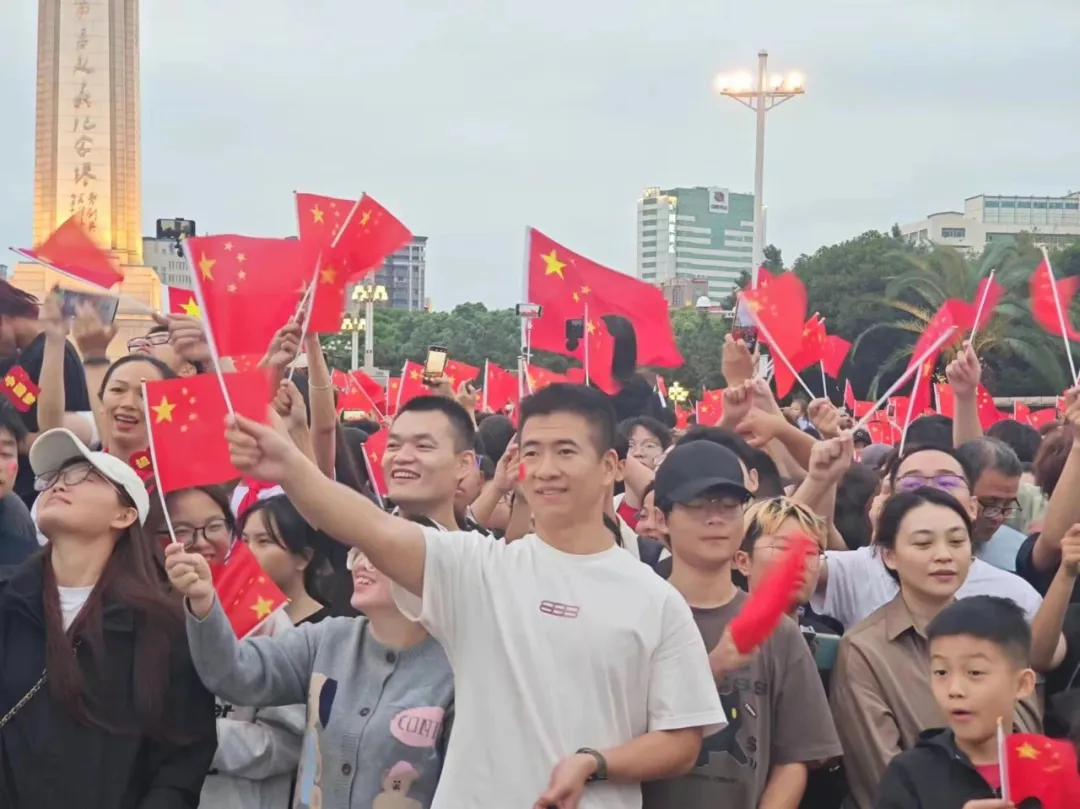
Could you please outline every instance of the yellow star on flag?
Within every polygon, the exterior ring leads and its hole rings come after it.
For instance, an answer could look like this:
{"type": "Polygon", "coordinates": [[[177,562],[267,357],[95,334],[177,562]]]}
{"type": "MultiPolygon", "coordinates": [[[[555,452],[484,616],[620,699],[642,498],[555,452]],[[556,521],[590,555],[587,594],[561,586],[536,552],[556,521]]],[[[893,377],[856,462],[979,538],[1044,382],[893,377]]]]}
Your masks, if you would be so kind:
{"type": "Polygon", "coordinates": [[[587,328],[590,335],[596,332],[596,326],[595,322],[589,320],[587,328]]]}
{"type": "Polygon", "coordinates": [[[586,295],[590,294],[591,290],[590,287],[586,286],[582,286],[580,292],[581,290],[581,294],[586,295]]]}
{"type": "Polygon", "coordinates": [[[155,413],[157,417],[155,423],[159,424],[167,421],[171,422],[173,410],[175,409],[176,405],[169,403],[165,397],[162,397],[161,403],[151,408],[155,413]]]}
{"type": "Polygon", "coordinates": [[[201,255],[199,262],[199,268],[204,280],[213,280],[212,270],[216,263],[216,260],[208,258],[204,251],[201,255]]]}
{"type": "Polygon", "coordinates": [[[324,213],[316,204],[310,211],[313,217],[313,223],[324,223],[324,213]]]}
{"type": "Polygon", "coordinates": [[[237,262],[243,264],[246,260],[246,255],[240,252],[237,256],[237,262]]]}
{"type": "Polygon", "coordinates": [[[1025,759],[1037,759],[1039,756],[1039,751],[1029,743],[1026,743],[1017,748],[1017,753],[1020,758],[1025,759]]]}
{"type": "Polygon", "coordinates": [[[233,249],[233,244],[232,242],[228,242],[224,245],[224,249],[227,251],[232,251],[233,249]]]}
{"type": "Polygon", "coordinates": [[[263,619],[270,615],[273,610],[273,602],[265,597],[259,597],[251,607],[251,608],[259,619],[263,619]]]}
{"type": "Polygon", "coordinates": [[[566,264],[558,259],[554,248],[550,253],[541,256],[545,263],[545,276],[549,275],[556,274],[563,280],[565,280],[563,273],[566,264]]]}
{"type": "Polygon", "coordinates": [[[335,282],[336,278],[336,270],[331,267],[328,267],[320,271],[321,279],[322,283],[330,284],[335,282]]]}
{"type": "Polygon", "coordinates": [[[576,293],[572,293],[572,298],[574,302],[580,302],[580,299],[578,293],[574,292],[576,293]]]}
{"type": "Polygon", "coordinates": [[[370,210],[365,211],[361,214],[360,223],[361,227],[366,227],[369,222],[371,218],[372,214],[370,210]]]}
{"type": "Polygon", "coordinates": [[[181,308],[186,315],[198,318],[201,318],[201,311],[198,305],[192,297],[188,302],[181,305],[181,308]]]}
{"type": "Polygon", "coordinates": [[[227,288],[227,291],[231,293],[235,293],[237,290],[237,286],[234,284],[229,284],[227,288]]]}

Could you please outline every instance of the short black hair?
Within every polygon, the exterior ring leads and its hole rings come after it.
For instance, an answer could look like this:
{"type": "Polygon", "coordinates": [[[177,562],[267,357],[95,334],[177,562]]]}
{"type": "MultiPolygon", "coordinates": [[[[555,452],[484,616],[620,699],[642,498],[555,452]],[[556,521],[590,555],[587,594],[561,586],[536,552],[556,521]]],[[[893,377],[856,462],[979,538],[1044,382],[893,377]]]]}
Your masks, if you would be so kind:
{"type": "Polygon", "coordinates": [[[513,422],[505,415],[493,413],[481,420],[476,431],[483,441],[486,454],[497,462],[504,454],[515,432],[513,422]]]}
{"type": "Polygon", "coordinates": [[[969,481],[973,488],[984,472],[991,470],[995,470],[1008,477],[1019,478],[1023,473],[1023,468],[1019,459],[1011,447],[1002,440],[988,436],[984,436],[964,443],[957,450],[957,456],[970,472],[969,481]]]}
{"type": "Polygon", "coordinates": [[[11,402],[5,397],[0,397],[0,431],[5,431],[9,433],[16,443],[20,443],[29,434],[22,417],[11,402]]]}
{"type": "Polygon", "coordinates": [[[615,443],[614,447],[619,461],[625,462],[629,454],[629,440],[628,436],[621,432],[617,432],[615,436],[615,443]]]}
{"type": "MultiPolygon", "coordinates": [[[[969,514],[953,496],[947,492],[931,487],[921,487],[909,492],[896,493],[887,499],[879,517],[875,539],[875,545],[880,549],[895,550],[900,525],[909,512],[922,505],[934,505],[948,508],[961,517],[970,539],[973,532],[973,523],[969,514]]],[[[899,576],[896,571],[886,566],[886,570],[893,579],[899,582],[899,576]]]]}
{"type": "Polygon", "coordinates": [[[916,454],[929,451],[939,452],[954,458],[960,466],[963,474],[968,483],[969,487],[973,487],[975,478],[972,468],[964,457],[949,445],[924,444],[910,448],[906,447],[902,456],[897,454],[888,472],[891,487],[895,487],[900,466],[909,458],[916,454]]]}
{"type": "Polygon", "coordinates": [[[926,627],[926,634],[929,641],[960,636],[966,636],[986,641],[996,646],[1012,660],[1018,668],[1028,668],[1030,663],[1031,630],[1023,609],[1011,599],[997,596],[980,595],[959,599],[940,612],[926,627]]]}
{"type": "Polygon", "coordinates": [[[1022,464],[1029,465],[1033,463],[1042,440],[1038,431],[1030,425],[1021,423],[1013,419],[1004,419],[988,427],[986,431],[986,436],[1000,440],[1009,445],[1016,454],[1022,464]]]}
{"type": "Polygon", "coordinates": [[[17,288],[5,280],[0,279],[0,316],[18,317],[36,319],[38,315],[40,303],[37,298],[24,291],[17,288]]]}
{"type": "Polygon", "coordinates": [[[580,416],[587,421],[593,434],[595,447],[600,456],[616,448],[616,419],[614,409],[607,395],[600,391],[586,386],[569,383],[554,383],[523,399],[519,411],[519,434],[523,432],[527,421],[533,417],[567,413],[580,416]]]}
{"type": "Polygon", "coordinates": [[[454,447],[456,452],[464,452],[473,449],[476,441],[476,429],[470,416],[463,406],[456,401],[443,396],[431,395],[423,395],[409,400],[399,408],[395,417],[395,421],[406,413],[429,413],[436,412],[441,413],[449,420],[454,438],[454,447]]]}
{"type": "Polygon", "coordinates": [[[165,363],[155,357],[143,354],[128,354],[117,359],[108,367],[103,377],[98,393],[99,400],[102,398],[114,373],[121,367],[134,362],[142,362],[153,366],[160,374],[162,379],[169,379],[176,378],[177,374],[165,363]]]}
{"type": "Polygon", "coordinates": [[[626,419],[619,423],[619,432],[630,439],[635,428],[639,427],[656,437],[662,448],[666,450],[671,445],[671,431],[657,419],[647,416],[639,416],[626,419]]]}
{"type": "Polygon", "coordinates": [[[943,447],[953,447],[953,422],[951,418],[938,414],[916,417],[908,426],[904,442],[905,448],[916,449],[924,446],[943,447]]]}
{"type": "Polygon", "coordinates": [[[694,425],[679,440],[679,444],[694,441],[705,440],[725,447],[733,452],[748,469],[756,470],[758,479],[758,490],[755,496],[759,499],[783,496],[785,493],[783,481],[775,461],[764,451],[751,447],[747,441],[737,434],[721,427],[694,425]]]}

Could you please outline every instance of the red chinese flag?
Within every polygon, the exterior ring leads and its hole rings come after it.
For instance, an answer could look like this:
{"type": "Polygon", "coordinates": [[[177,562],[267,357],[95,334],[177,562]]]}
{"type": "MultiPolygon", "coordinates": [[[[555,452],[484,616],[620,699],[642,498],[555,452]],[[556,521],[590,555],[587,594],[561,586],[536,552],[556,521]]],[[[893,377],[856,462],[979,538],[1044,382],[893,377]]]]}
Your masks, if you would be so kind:
{"type": "Polygon", "coordinates": [[[675,342],[666,300],[657,287],[601,265],[573,252],[534,229],[530,229],[528,251],[528,301],[543,306],[542,315],[532,323],[532,347],[567,355],[565,332],[566,320],[584,318],[587,310],[589,321],[608,315],[621,315],[633,325],[636,336],[638,365],[677,367],[684,363],[675,342]]]}
{"type": "Polygon", "coordinates": [[[703,396],[697,407],[697,421],[700,426],[716,426],[723,417],[723,389],[703,390],[703,396]]]}
{"type": "Polygon", "coordinates": [[[1013,419],[1021,424],[1025,424],[1030,426],[1032,413],[1029,406],[1025,403],[1014,401],[1014,406],[1013,419]]]}
{"type": "Polygon", "coordinates": [[[369,479],[375,492],[382,498],[386,498],[388,493],[383,466],[383,461],[390,432],[385,428],[369,435],[363,446],[364,460],[368,473],[369,479]]]}
{"type": "Polygon", "coordinates": [[[895,420],[899,425],[903,425],[906,420],[911,401],[910,397],[904,396],[892,396],[887,403],[887,407],[892,407],[895,414],[895,420]]]}
{"type": "MultiPolygon", "coordinates": [[[[231,464],[224,423],[228,411],[216,374],[208,374],[146,382],[146,403],[153,461],[163,493],[196,486],[219,484],[242,476],[231,464]],[[197,448],[197,457],[192,457],[192,448],[197,448]]],[[[236,413],[260,422],[266,422],[268,402],[268,378],[262,370],[223,374],[232,405],[236,413]]]]}
{"type": "Polygon", "coordinates": [[[997,408],[993,401],[992,397],[984,386],[979,384],[976,397],[977,401],[978,415],[981,426],[985,430],[1005,417],[997,408]]]}
{"type": "Polygon", "coordinates": [[[382,411],[364,389],[356,385],[352,385],[348,390],[341,393],[337,398],[336,410],[338,414],[348,411],[363,411],[372,415],[377,419],[382,411]]]}
{"type": "Polygon", "coordinates": [[[36,403],[40,393],[40,389],[23,368],[17,365],[10,368],[5,375],[3,389],[6,396],[17,410],[24,413],[29,411],[36,403]]]}
{"type": "Polygon", "coordinates": [[[1037,734],[1012,734],[1006,738],[1006,777],[1009,800],[1016,806],[1029,799],[1037,799],[1043,809],[1075,809],[1080,803],[1080,778],[1077,767],[1077,757],[1075,747],[1068,741],[1051,739],[1037,734]]]}
{"type": "Polygon", "coordinates": [[[397,408],[398,395],[401,387],[401,377],[389,377],[388,379],[385,415],[391,415],[396,412],[397,408]]]}
{"type": "Polygon", "coordinates": [[[821,361],[826,374],[833,379],[837,378],[841,367],[849,352],[852,344],[848,341],[836,335],[827,335],[821,361]]]}
{"type": "Polygon", "coordinates": [[[940,353],[952,345],[968,338],[974,319],[974,310],[965,302],[949,298],[934,315],[917,340],[908,366],[909,370],[917,361],[940,338],[950,329],[955,328],[950,339],[941,345],[936,351],[926,358],[923,375],[928,379],[930,378],[940,353]]]}
{"type": "Polygon", "coordinates": [[[464,382],[474,382],[480,374],[479,368],[460,361],[451,359],[447,361],[444,371],[444,374],[448,379],[452,388],[456,391],[464,382]]]}
{"type": "Polygon", "coordinates": [[[205,310],[202,316],[210,325],[219,355],[226,356],[253,354],[263,355],[275,333],[292,319],[312,275],[315,260],[298,240],[258,238],[232,235],[187,238],[184,242],[195,283],[201,289],[205,310]]]}
{"type": "Polygon", "coordinates": [[[1029,418],[1029,424],[1037,430],[1057,420],[1058,414],[1054,408],[1046,408],[1030,413],[1029,418]]]}
{"type": "Polygon", "coordinates": [[[757,289],[742,291],[741,298],[750,309],[763,332],[761,336],[769,345],[776,357],[773,364],[777,396],[781,398],[789,394],[795,383],[795,377],[781,357],[786,358],[790,362],[802,349],[806,317],[807,297],[805,288],[801,280],[793,272],[785,272],[764,285],[759,285],[757,289]],[[768,331],[768,339],[763,335],[768,331]]]}
{"type": "Polygon", "coordinates": [[[676,404],[675,406],[676,424],[676,429],[680,430],[684,430],[688,428],[691,411],[683,409],[682,407],[676,404]]]}
{"type": "Polygon", "coordinates": [[[67,220],[36,249],[17,249],[13,251],[33,261],[49,267],[70,277],[106,290],[121,282],[124,277],[117,265],[94,241],[83,228],[77,217],[72,217],[67,220]]]}
{"type": "Polygon", "coordinates": [[[307,318],[308,328],[311,332],[323,334],[338,333],[341,329],[345,307],[345,279],[334,265],[322,261],[313,293],[314,297],[308,304],[307,318]]]}
{"type": "Polygon", "coordinates": [[[850,380],[845,380],[845,385],[843,397],[843,403],[849,412],[853,413],[855,409],[856,401],[852,386],[851,385],[850,380]]]}
{"type": "Polygon", "coordinates": [[[485,375],[483,385],[484,391],[482,400],[485,408],[493,412],[500,412],[510,403],[517,404],[519,397],[519,382],[516,375],[489,361],[485,365],[485,375]]]}
{"type": "Polygon", "coordinates": [[[946,383],[935,383],[934,388],[937,404],[937,409],[940,414],[949,418],[953,418],[954,414],[954,395],[950,385],[946,383]]]}
{"type": "Polygon", "coordinates": [[[534,393],[543,388],[555,383],[566,383],[573,382],[567,376],[560,374],[539,366],[528,364],[526,366],[527,390],[528,394],[534,393]]]}
{"type": "Polygon", "coordinates": [[[794,357],[789,357],[796,371],[800,371],[814,364],[821,362],[823,358],[827,338],[825,325],[816,312],[804,325],[801,345],[794,357]]]}
{"type": "Polygon", "coordinates": [[[1029,287],[1030,306],[1034,320],[1049,333],[1062,337],[1062,320],[1064,321],[1067,338],[1072,341],[1080,341],[1080,333],[1071,322],[1069,314],[1075,297],[1080,287],[1080,276],[1072,276],[1059,280],[1055,280],[1050,265],[1044,258],[1031,277],[1029,287]],[[1057,290],[1057,297],[1060,301],[1063,317],[1059,319],[1057,305],[1055,301],[1054,286],[1057,290]]]}
{"type": "MultiPolygon", "coordinates": [[[[219,600],[237,638],[243,638],[250,634],[266,621],[274,611],[285,606],[288,600],[284,594],[262,569],[254,555],[244,541],[234,541],[225,564],[216,564],[211,566],[212,581],[219,600]]],[[[212,379],[214,375],[205,375],[212,379]]]]}
{"type": "Polygon", "coordinates": [[[358,387],[363,390],[372,401],[377,405],[385,404],[386,398],[386,392],[382,385],[370,377],[361,369],[350,371],[346,378],[346,385],[354,388],[358,387]]]}
{"type": "Polygon", "coordinates": [[[973,329],[977,331],[982,330],[991,320],[1006,290],[992,276],[979,281],[974,300],[971,304],[971,322],[962,324],[969,334],[973,329]],[[983,308],[976,323],[975,316],[979,311],[980,303],[983,308]]]}
{"type": "Polygon", "coordinates": [[[404,366],[398,389],[394,408],[395,412],[412,399],[431,394],[431,389],[423,383],[423,364],[408,360],[404,366]]]}
{"type": "Polygon", "coordinates": [[[161,312],[168,314],[188,315],[197,318],[201,317],[201,311],[197,303],[194,292],[190,289],[168,286],[161,286],[161,312]]]}
{"type": "Polygon", "coordinates": [[[886,416],[886,420],[872,420],[865,426],[872,439],[873,443],[877,443],[893,445],[898,443],[902,437],[902,433],[900,428],[888,421],[886,416]]]}
{"type": "Polygon", "coordinates": [[[767,640],[791,606],[805,578],[808,558],[811,554],[817,555],[820,551],[818,544],[801,532],[787,536],[786,546],[781,557],[767,570],[760,584],[754,588],[738,614],[729,624],[729,630],[738,652],[745,654],[758,647],[767,640]]]}
{"type": "Polygon", "coordinates": [[[333,266],[340,275],[342,283],[356,281],[381,266],[385,258],[408,243],[412,237],[409,230],[372,197],[364,195],[358,204],[352,200],[298,193],[296,197],[301,241],[317,248],[323,257],[323,266],[333,266]]]}
{"type": "Polygon", "coordinates": [[[612,375],[612,368],[615,342],[603,320],[599,318],[593,318],[590,312],[590,318],[586,325],[586,335],[572,355],[582,362],[582,367],[569,369],[566,377],[576,384],[583,384],[587,381],[606,393],[613,396],[622,388],[612,375]],[[586,379],[585,367],[586,357],[588,361],[588,379],[586,379]]]}

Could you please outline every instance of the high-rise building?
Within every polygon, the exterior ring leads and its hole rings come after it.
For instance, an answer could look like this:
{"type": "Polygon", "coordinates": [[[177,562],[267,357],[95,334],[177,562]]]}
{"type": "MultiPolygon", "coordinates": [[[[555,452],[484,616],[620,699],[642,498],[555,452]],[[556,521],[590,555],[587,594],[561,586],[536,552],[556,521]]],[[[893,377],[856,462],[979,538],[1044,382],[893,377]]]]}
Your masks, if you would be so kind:
{"type": "Polygon", "coordinates": [[[426,261],[427,236],[414,236],[411,242],[386,258],[381,268],[375,272],[374,284],[386,288],[389,307],[412,310],[421,310],[425,307],[426,261]]]}
{"type": "Polygon", "coordinates": [[[707,280],[709,297],[715,301],[727,296],[742,273],[752,270],[754,198],[752,194],[731,193],[723,188],[694,187],[669,189],[647,188],[638,201],[637,232],[637,277],[655,284],[680,278],[703,278],[707,280]]]}
{"type": "Polygon", "coordinates": [[[186,261],[178,250],[178,243],[175,239],[151,237],[143,237],[143,255],[145,264],[152,269],[163,284],[168,286],[189,289],[193,287],[190,271],[186,261]]]}
{"type": "MultiPolygon", "coordinates": [[[[138,0],[39,0],[35,135],[33,246],[39,245],[65,220],[78,215],[85,229],[118,261],[125,276],[117,324],[120,332],[113,348],[123,350],[127,338],[144,333],[151,322],[143,309],[160,306],[160,285],[154,271],[142,265],[139,87],[138,70],[138,0]]],[[[41,298],[62,279],[59,274],[35,264],[16,265],[12,284],[41,298]]],[[[76,288],[77,283],[63,278],[63,285],[76,288]]]]}
{"type": "Polygon", "coordinates": [[[980,195],[966,199],[963,211],[946,211],[930,214],[925,219],[899,227],[902,235],[911,243],[948,245],[969,252],[979,252],[989,243],[1001,241],[1013,242],[1018,233],[1028,232],[1037,246],[1053,247],[1080,241],[1080,192],[1073,192],[1061,197],[980,195]]]}

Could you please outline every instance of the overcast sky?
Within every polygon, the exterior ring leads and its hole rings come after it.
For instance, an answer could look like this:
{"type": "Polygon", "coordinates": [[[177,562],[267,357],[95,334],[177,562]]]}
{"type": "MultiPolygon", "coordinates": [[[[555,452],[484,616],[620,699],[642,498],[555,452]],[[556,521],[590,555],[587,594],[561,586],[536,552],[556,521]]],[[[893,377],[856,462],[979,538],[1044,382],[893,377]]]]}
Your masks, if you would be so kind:
{"type": "MultiPolygon", "coordinates": [[[[536,226],[579,252],[633,274],[636,200],[644,187],[715,185],[749,193],[753,187],[754,115],[710,89],[715,73],[754,64],[758,49],[767,48],[774,70],[799,69],[807,76],[808,93],[769,114],[765,179],[770,241],[781,247],[786,260],[864,231],[921,218],[931,211],[961,208],[965,197],[981,193],[1058,194],[1080,189],[1080,90],[1075,49],[1080,37],[1080,4],[1073,0],[761,0],[744,4],[711,0],[396,0],[382,3],[347,0],[150,0],[141,7],[143,211],[145,234],[158,216],[195,218],[201,231],[277,235],[296,232],[291,189],[346,196],[370,192],[418,234],[428,235],[428,294],[438,309],[477,299],[493,306],[510,306],[519,296],[525,225],[536,226]]],[[[26,245],[31,237],[34,89],[37,1],[0,0],[0,246],[26,245]]],[[[0,263],[16,263],[6,249],[0,263]]]]}

